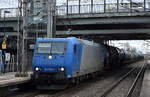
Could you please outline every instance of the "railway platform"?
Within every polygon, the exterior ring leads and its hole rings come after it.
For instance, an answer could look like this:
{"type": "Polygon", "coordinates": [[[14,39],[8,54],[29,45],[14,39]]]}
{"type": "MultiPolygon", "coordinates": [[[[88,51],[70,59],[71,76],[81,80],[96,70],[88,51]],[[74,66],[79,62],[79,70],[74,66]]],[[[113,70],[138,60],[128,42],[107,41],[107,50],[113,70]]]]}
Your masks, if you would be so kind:
{"type": "Polygon", "coordinates": [[[30,81],[30,76],[28,77],[15,77],[16,72],[12,72],[10,73],[0,74],[0,88],[2,88],[16,85],[26,83],[30,81]]]}
{"type": "Polygon", "coordinates": [[[150,97],[150,60],[147,61],[147,66],[144,76],[141,90],[140,97],[150,97]]]}

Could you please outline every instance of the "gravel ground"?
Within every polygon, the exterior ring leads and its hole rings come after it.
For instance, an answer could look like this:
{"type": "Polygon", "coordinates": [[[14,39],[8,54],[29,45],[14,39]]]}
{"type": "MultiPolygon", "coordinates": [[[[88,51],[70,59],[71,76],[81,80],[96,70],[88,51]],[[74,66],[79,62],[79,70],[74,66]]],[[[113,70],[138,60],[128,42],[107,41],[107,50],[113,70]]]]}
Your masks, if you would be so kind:
{"type": "MultiPolygon", "coordinates": [[[[134,81],[137,75],[140,70],[140,68],[139,68],[136,70],[130,75],[126,78],[116,87],[112,90],[110,94],[105,97],[126,97],[128,92],[134,81]]],[[[139,90],[137,89],[134,90],[136,91],[135,94],[133,95],[136,95],[136,92],[139,93],[137,91],[139,90]]],[[[139,89],[141,88],[139,87],[138,87],[139,89]]],[[[137,97],[138,97],[138,96],[134,96],[137,97]]],[[[142,83],[141,81],[140,83],[142,83]]]]}
{"type": "Polygon", "coordinates": [[[127,95],[128,91],[130,88],[136,76],[133,74],[131,75],[124,80],[114,89],[112,91],[107,97],[125,97],[127,95]]]}
{"type": "MultiPolygon", "coordinates": [[[[133,94],[131,95],[131,97],[139,97],[140,96],[141,88],[142,88],[143,78],[144,78],[144,73],[140,76],[139,80],[137,81],[137,85],[135,87],[134,91],[133,91],[133,94]]],[[[144,71],[145,72],[145,71],[144,71]]]]}

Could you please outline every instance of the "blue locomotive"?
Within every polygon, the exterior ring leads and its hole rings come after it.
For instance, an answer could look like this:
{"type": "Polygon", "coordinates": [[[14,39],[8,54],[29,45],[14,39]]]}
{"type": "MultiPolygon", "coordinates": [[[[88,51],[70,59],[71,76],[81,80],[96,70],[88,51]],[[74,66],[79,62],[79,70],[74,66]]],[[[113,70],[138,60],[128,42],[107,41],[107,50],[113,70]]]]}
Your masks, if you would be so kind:
{"type": "Polygon", "coordinates": [[[33,77],[36,83],[38,89],[62,89],[67,87],[69,82],[74,83],[75,83],[82,79],[86,78],[90,75],[96,74],[101,71],[105,68],[107,69],[110,68],[115,68],[120,66],[120,63],[126,63],[133,62],[133,61],[141,59],[141,56],[140,56],[136,54],[132,54],[132,55],[136,55],[131,57],[131,53],[126,53],[122,50],[118,49],[118,48],[106,45],[94,43],[94,42],[86,40],[84,40],[72,37],[68,37],[70,38],[38,38],[36,42],[33,59],[33,66],[32,64],[33,70],[33,77]]]}

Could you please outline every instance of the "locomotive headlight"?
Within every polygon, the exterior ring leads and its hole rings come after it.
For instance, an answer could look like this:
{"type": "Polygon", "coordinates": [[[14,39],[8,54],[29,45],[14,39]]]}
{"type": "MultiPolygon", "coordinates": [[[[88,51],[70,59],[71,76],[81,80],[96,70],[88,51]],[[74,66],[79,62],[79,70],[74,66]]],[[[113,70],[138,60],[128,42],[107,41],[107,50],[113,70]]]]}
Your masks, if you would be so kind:
{"type": "Polygon", "coordinates": [[[66,70],[62,67],[62,68],[59,69],[62,71],[66,70]]]}
{"type": "Polygon", "coordinates": [[[48,58],[51,59],[52,59],[52,58],[51,54],[48,58]]]}
{"type": "Polygon", "coordinates": [[[37,67],[36,66],[35,70],[38,71],[41,69],[37,67]]]}

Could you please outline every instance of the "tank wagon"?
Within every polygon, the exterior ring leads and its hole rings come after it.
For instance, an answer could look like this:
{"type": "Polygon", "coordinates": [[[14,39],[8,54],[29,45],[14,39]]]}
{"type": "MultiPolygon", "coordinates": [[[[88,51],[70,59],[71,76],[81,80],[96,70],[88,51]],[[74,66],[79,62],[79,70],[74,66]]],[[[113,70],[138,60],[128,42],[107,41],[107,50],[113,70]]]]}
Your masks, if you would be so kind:
{"type": "Polygon", "coordinates": [[[103,70],[104,69],[115,68],[120,67],[123,63],[128,63],[142,59],[142,57],[136,54],[131,54],[131,52],[124,51],[115,47],[110,46],[101,44],[99,44],[89,41],[71,37],[68,38],[38,38],[36,42],[33,59],[33,66],[32,64],[33,70],[33,79],[34,79],[38,89],[63,89],[67,87],[69,82],[74,83],[75,83],[82,79],[83,79],[90,75],[94,75],[103,70]]]}

